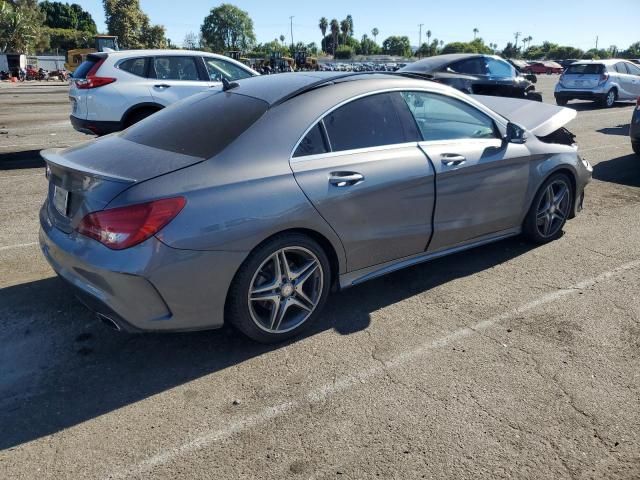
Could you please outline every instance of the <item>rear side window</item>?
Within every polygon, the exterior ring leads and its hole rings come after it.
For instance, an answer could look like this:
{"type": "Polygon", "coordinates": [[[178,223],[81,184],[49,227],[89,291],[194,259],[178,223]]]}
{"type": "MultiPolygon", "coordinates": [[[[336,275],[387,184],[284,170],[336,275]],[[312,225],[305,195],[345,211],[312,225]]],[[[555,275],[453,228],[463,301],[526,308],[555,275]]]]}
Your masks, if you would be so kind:
{"type": "Polygon", "coordinates": [[[328,152],[328,146],[327,146],[321,124],[318,123],[309,131],[301,141],[293,156],[298,157],[320,154],[328,152]]]}
{"type": "Polygon", "coordinates": [[[219,153],[243,133],[266,112],[269,106],[267,102],[252,97],[224,92],[205,92],[188,98],[154,114],[123,132],[121,136],[129,141],[164,150],[202,158],[209,158],[219,153]]]}
{"type": "Polygon", "coordinates": [[[460,61],[450,66],[450,69],[455,72],[472,75],[486,75],[487,71],[485,61],[481,56],[472,58],[460,61]]]}
{"type": "Polygon", "coordinates": [[[154,68],[157,79],[171,80],[194,81],[199,80],[198,70],[195,57],[185,56],[167,56],[165,57],[155,57],[154,62],[154,68]]]}
{"type": "Polygon", "coordinates": [[[118,68],[134,75],[141,77],[146,77],[146,62],[145,58],[132,58],[124,61],[118,65],[118,68]]]}
{"type": "Polygon", "coordinates": [[[620,63],[615,64],[615,71],[622,74],[626,74],[628,73],[624,63],[622,62],[618,62],[620,63]]]}
{"type": "Polygon", "coordinates": [[[73,78],[78,79],[85,79],[89,71],[101,60],[99,57],[89,56],[86,60],[79,65],[73,73],[73,78]]]}
{"type": "Polygon", "coordinates": [[[566,70],[565,74],[590,74],[599,75],[604,73],[604,65],[600,64],[572,64],[566,70]]]}
{"type": "Polygon", "coordinates": [[[404,112],[397,107],[402,99],[399,93],[395,92],[368,96],[351,102],[330,113],[323,119],[332,149],[332,151],[340,151],[405,143],[419,140],[415,122],[411,123],[407,121],[408,110],[404,112]]]}

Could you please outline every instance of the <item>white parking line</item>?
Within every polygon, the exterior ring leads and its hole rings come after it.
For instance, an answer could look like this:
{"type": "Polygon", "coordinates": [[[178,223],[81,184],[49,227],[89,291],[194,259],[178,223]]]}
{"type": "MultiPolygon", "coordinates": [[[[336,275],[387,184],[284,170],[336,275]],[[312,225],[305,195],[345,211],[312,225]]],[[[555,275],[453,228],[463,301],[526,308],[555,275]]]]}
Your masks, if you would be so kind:
{"type": "Polygon", "coordinates": [[[467,327],[455,331],[448,335],[421,345],[414,349],[400,354],[384,364],[384,366],[378,365],[338,378],[334,382],[322,386],[297,399],[267,407],[256,413],[238,419],[219,429],[206,432],[185,443],[165,450],[130,467],[110,474],[107,478],[130,478],[148,471],[153,468],[167,463],[179,457],[199,450],[226,439],[239,432],[260,426],[302,405],[318,403],[365,382],[373,377],[381,375],[391,369],[398,369],[436,349],[444,347],[452,342],[486,329],[496,324],[523,314],[543,305],[551,303],[640,266],[640,260],[636,260],[575,284],[567,288],[548,293],[539,298],[514,309],[467,327]]]}
{"type": "Polygon", "coordinates": [[[621,143],[602,145],[594,147],[586,148],[585,149],[581,148],[578,149],[578,153],[580,153],[597,150],[599,149],[612,148],[617,148],[627,146],[631,147],[630,146],[630,144],[625,142],[626,143],[621,143]]]}
{"type": "Polygon", "coordinates": [[[19,244],[4,246],[0,246],[0,251],[4,251],[13,249],[24,248],[33,246],[38,245],[38,242],[32,242],[28,243],[19,244]]]}

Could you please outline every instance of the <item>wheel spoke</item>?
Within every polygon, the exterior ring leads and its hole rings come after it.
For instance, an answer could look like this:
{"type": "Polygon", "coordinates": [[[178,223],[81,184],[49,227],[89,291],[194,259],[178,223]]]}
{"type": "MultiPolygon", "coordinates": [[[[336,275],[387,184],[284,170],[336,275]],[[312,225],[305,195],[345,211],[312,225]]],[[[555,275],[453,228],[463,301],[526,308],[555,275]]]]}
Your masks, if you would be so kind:
{"type": "Polygon", "coordinates": [[[553,205],[554,197],[553,185],[550,185],[547,190],[546,193],[546,209],[550,208],[553,205]]]}
{"type": "Polygon", "coordinates": [[[294,297],[290,297],[289,302],[292,305],[294,305],[310,313],[313,309],[313,304],[311,301],[311,306],[307,305],[306,303],[299,300],[298,298],[294,297]]]}
{"type": "Polygon", "coordinates": [[[566,185],[562,185],[562,186],[559,193],[554,197],[554,203],[558,208],[563,201],[568,193],[568,189],[566,185]]]}
{"type": "Polygon", "coordinates": [[[281,301],[279,300],[272,311],[270,322],[270,329],[274,331],[278,330],[290,305],[290,299],[286,298],[281,301]]]}
{"type": "Polygon", "coordinates": [[[267,301],[274,302],[279,301],[280,295],[275,292],[271,291],[265,291],[267,292],[251,293],[250,300],[255,302],[258,301],[267,301]]]}
{"type": "Polygon", "coordinates": [[[548,214],[545,218],[543,226],[543,235],[547,236],[549,233],[550,228],[552,223],[551,219],[549,215],[548,214]]]}
{"type": "Polygon", "coordinates": [[[276,254],[279,259],[280,266],[281,270],[286,278],[287,282],[291,280],[291,272],[286,256],[285,249],[281,250],[276,254]]]}
{"type": "Polygon", "coordinates": [[[302,284],[299,285],[295,287],[296,297],[296,298],[304,303],[306,303],[312,310],[315,306],[315,304],[304,291],[302,287],[302,284]]]}
{"type": "Polygon", "coordinates": [[[295,284],[302,284],[316,271],[318,267],[318,263],[314,260],[312,260],[300,269],[293,273],[293,277],[290,279],[296,281],[295,284]]]}

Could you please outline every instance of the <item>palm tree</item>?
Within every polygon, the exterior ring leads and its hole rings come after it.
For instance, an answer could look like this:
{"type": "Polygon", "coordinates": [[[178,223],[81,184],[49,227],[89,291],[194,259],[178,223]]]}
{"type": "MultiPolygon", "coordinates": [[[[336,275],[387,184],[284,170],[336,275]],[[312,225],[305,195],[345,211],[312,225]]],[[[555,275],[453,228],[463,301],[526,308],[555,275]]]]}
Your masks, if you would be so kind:
{"type": "Polygon", "coordinates": [[[431,46],[430,39],[432,34],[431,30],[427,30],[426,35],[427,39],[427,43],[429,47],[429,56],[433,55],[432,54],[431,50],[431,46]]]}
{"type": "Polygon", "coordinates": [[[280,35],[280,37],[279,38],[283,45],[284,45],[285,39],[286,39],[285,35],[280,35]]]}
{"type": "Polygon", "coordinates": [[[377,42],[377,37],[379,33],[379,32],[378,28],[373,28],[371,33],[374,38],[374,42],[378,43],[377,42]]]}
{"type": "Polygon", "coordinates": [[[350,27],[350,25],[348,19],[345,19],[340,22],[340,29],[343,35],[344,43],[345,44],[347,44],[347,39],[349,35],[350,27]]]}
{"type": "Polygon", "coordinates": [[[478,33],[479,33],[479,29],[477,27],[473,29],[474,39],[475,40],[478,33]]]}
{"type": "Polygon", "coordinates": [[[348,14],[346,18],[346,19],[349,24],[349,32],[348,34],[351,38],[354,34],[354,25],[353,18],[351,14],[348,14]]]}
{"type": "Polygon", "coordinates": [[[322,39],[324,40],[329,25],[328,21],[326,17],[322,17],[319,21],[319,28],[321,31],[322,35],[322,39]]]}
{"type": "Polygon", "coordinates": [[[335,57],[335,52],[339,36],[340,29],[340,25],[336,19],[332,19],[330,23],[330,29],[332,36],[332,40],[333,54],[335,57]]]}

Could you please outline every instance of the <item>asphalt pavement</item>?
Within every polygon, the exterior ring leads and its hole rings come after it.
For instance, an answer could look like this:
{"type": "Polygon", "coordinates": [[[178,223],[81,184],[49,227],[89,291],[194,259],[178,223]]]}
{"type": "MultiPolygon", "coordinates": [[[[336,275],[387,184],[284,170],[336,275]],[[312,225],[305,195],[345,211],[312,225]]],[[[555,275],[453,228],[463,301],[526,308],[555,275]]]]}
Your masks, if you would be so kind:
{"type": "MultiPolygon", "coordinates": [[[[633,106],[623,103],[605,111],[585,102],[569,104],[579,112],[570,126],[584,155],[594,166],[594,179],[587,189],[584,212],[567,224],[563,238],[539,248],[516,238],[413,267],[333,295],[317,329],[284,345],[263,346],[252,343],[230,329],[184,334],[127,335],[109,330],[78,302],[45,262],[37,246],[38,214],[47,186],[38,150],[92,140],[70,128],[66,86],[50,84],[0,84],[0,478],[13,479],[228,479],[496,478],[549,479],[639,479],[640,471],[640,158],[633,156],[627,133],[633,106]]],[[[555,77],[541,76],[537,86],[550,103],[555,77]]]]}

